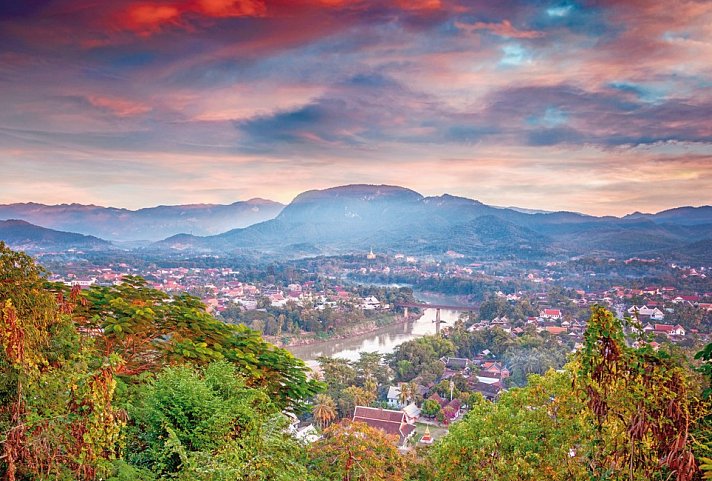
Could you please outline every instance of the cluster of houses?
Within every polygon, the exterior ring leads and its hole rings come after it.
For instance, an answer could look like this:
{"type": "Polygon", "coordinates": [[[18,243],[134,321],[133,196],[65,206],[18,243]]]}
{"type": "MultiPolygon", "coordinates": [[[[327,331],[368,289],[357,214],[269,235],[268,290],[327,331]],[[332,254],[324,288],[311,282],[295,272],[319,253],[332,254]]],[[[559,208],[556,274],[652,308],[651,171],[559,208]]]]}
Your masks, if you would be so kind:
{"type": "MultiPolygon", "coordinates": [[[[463,406],[462,401],[456,397],[443,396],[420,384],[415,384],[416,392],[411,396],[403,396],[401,392],[406,383],[389,386],[386,399],[389,409],[357,406],[354,412],[353,421],[359,421],[398,437],[398,446],[404,446],[415,431],[415,424],[423,416],[421,408],[423,403],[428,400],[434,401],[439,405],[446,422],[451,422],[461,417],[463,406]],[[423,400],[419,407],[414,399],[423,400]]],[[[444,365],[444,371],[442,379],[447,380],[458,374],[466,379],[469,392],[477,392],[487,399],[495,400],[504,389],[503,381],[510,375],[509,371],[500,361],[486,360],[486,352],[473,360],[462,358],[450,357],[441,359],[444,365]]],[[[428,430],[419,441],[428,444],[432,442],[433,438],[428,430]]]]}
{"type": "Polygon", "coordinates": [[[254,310],[266,302],[273,307],[284,307],[289,301],[301,306],[309,303],[319,310],[323,310],[328,308],[338,310],[347,303],[351,309],[370,311],[390,309],[389,305],[381,302],[374,296],[360,297],[350,290],[338,286],[322,290],[317,290],[313,281],[277,286],[272,284],[250,283],[238,280],[239,272],[229,268],[157,268],[153,270],[140,272],[123,265],[94,269],[81,276],[70,273],[64,276],[54,276],[52,280],[63,282],[69,286],[77,285],[85,289],[94,285],[105,285],[120,284],[125,275],[141,275],[149,279],[151,287],[167,292],[202,292],[202,299],[210,312],[222,312],[231,306],[238,305],[245,310],[254,310]]]}
{"type": "MultiPolygon", "coordinates": [[[[694,307],[712,312],[712,303],[700,302],[701,296],[668,296],[670,307],[664,307],[663,303],[658,301],[650,301],[640,305],[633,304],[625,310],[624,304],[615,304],[611,301],[610,306],[615,308],[618,317],[628,316],[637,319],[642,323],[644,332],[656,335],[663,335],[673,341],[681,340],[689,333],[681,324],[667,324],[663,323],[667,314],[674,312],[674,306],[684,303],[694,307]]],[[[534,326],[537,332],[547,332],[555,336],[566,335],[578,341],[581,337],[587,326],[586,322],[564,315],[560,308],[542,308],[538,316],[528,317],[524,320],[511,320],[505,316],[499,316],[490,320],[484,319],[467,327],[470,332],[497,327],[509,333],[520,335],[526,331],[527,326],[534,326]]],[[[652,293],[657,294],[674,288],[649,288],[639,292],[644,295],[652,293]]],[[[630,289],[624,289],[623,292],[614,292],[615,296],[625,296],[630,294],[630,289]]],[[[692,330],[691,333],[698,334],[698,330],[692,330]]]]}
{"type": "Polygon", "coordinates": [[[547,332],[553,335],[560,335],[581,336],[586,327],[586,323],[582,321],[564,319],[560,309],[551,309],[547,308],[542,310],[539,316],[527,317],[525,320],[516,322],[511,320],[506,316],[498,316],[491,320],[482,320],[468,327],[468,331],[472,332],[480,330],[493,328],[497,327],[506,332],[518,335],[524,334],[526,326],[534,326],[537,332],[547,332]]]}
{"type": "Polygon", "coordinates": [[[445,369],[442,378],[449,379],[456,375],[462,376],[466,381],[469,392],[476,392],[482,395],[486,399],[491,400],[495,400],[504,389],[504,380],[510,376],[510,371],[499,361],[486,359],[490,352],[485,351],[472,360],[464,358],[449,357],[442,360],[445,364],[445,369]]]}

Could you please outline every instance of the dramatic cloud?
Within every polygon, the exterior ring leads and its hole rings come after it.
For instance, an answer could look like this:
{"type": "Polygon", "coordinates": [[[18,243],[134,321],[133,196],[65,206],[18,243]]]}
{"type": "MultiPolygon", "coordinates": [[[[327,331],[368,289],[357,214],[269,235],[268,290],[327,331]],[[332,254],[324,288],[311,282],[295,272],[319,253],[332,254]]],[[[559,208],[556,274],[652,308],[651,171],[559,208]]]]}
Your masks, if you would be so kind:
{"type": "Polygon", "coordinates": [[[2,165],[0,201],[91,202],[131,207],[178,202],[229,202],[256,195],[287,201],[302,190],[352,182],[399,183],[428,194],[449,192],[496,204],[620,214],[635,210],[657,210],[675,205],[711,203],[712,177],[712,3],[705,0],[681,0],[673,6],[654,0],[617,1],[307,0],[30,0],[0,6],[0,158],[2,165]]]}

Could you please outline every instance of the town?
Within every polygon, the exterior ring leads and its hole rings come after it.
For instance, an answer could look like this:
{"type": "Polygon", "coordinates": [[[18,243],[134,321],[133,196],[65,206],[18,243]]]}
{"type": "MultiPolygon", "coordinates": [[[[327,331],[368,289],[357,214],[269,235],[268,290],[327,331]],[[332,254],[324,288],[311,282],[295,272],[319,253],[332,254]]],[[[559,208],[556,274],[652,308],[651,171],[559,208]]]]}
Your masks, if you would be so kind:
{"type": "Polygon", "coordinates": [[[176,267],[149,260],[134,265],[124,262],[101,265],[83,260],[64,264],[66,268],[51,275],[51,280],[84,288],[121,283],[126,276],[142,276],[151,287],[169,294],[186,293],[199,297],[215,317],[227,323],[240,323],[258,331],[275,344],[288,347],[321,342],[372,332],[393,324],[412,322],[429,309],[425,302],[422,309],[402,307],[418,302],[419,294],[441,295],[478,309],[459,313],[457,322],[443,327],[441,336],[427,335],[398,344],[390,353],[362,352],[355,361],[328,356],[305,360],[313,368],[313,376],[326,384],[327,391],[315,397],[311,415],[293,418],[292,433],[306,442],[318,440],[322,429],[341,419],[360,421],[391,434],[402,450],[435,442],[468,411],[473,395],[495,402],[507,389],[526,385],[529,374],[541,375],[550,369],[562,369],[570,354],[581,348],[592,306],[604,306],[621,319],[628,319],[627,340],[634,348],[646,344],[656,350],[667,343],[691,353],[710,340],[712,329],[712,287],[707,266],[684,266],[655,259],[573,259],[569,261],[466,263],[452,252],[438,259],[398,254],[390,256],[371,252],[360,255],[309,259],[264,265],[242,265],[215,257],[191,262],[206,266],[176,267]]]}

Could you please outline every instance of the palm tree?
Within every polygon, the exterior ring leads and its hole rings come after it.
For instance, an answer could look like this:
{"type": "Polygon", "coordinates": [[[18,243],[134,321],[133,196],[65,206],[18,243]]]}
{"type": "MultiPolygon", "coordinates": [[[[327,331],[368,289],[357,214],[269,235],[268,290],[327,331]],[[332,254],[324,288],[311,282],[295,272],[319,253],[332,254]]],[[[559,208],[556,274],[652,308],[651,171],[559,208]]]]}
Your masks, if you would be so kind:
{"type": "Polygon", "coordinates": [[[336,405],[334,401],[330,396],[323,394],[317,394],[314,401],[312,412],[315,420],[320,428],[323,428],[336,418],[336,405]]]}
{"type": "Polygon", "coordinates": [[[401,383],[399,387],[399,394],[398,398],[401,405],[406,405],[411,396],[409,384],[405,383],[401,383]]]}
{"type": "Polygon", "coordinates": [[[417,401],[418,391],[417,384],[412,381],[408,383],[409,399],[407,399],[411,402],[419,402],[417,401]]]}
{"type": "Polygon", "coordinates": [[[376,393],[377,391],[377,384],[372,375],[369,374],[364,383],[364,389],[365,389],[370,392],[376,393]]]}

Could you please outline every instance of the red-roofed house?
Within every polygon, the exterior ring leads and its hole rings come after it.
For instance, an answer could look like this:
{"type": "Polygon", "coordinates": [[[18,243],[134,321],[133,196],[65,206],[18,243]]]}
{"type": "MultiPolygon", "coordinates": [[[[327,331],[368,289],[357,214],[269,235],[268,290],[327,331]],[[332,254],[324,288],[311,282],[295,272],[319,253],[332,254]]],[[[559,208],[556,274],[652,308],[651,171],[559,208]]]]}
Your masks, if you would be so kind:
{"type": "Polygon", "coordinates": [[[549,334],[556,335],[566,334],[568,331],[567,327],[549,326],[544,328],[544,330],[548,332],[549,334]]]}
{"type": "Polygon", "coordinates": [[[384,409],[361,406],[356,406],[354,412],[353,421],[365,423],[372,427],[382,430],[388,434],[398,436],[398,445],[404,445],[407,440],[415,431],[415,426],[408,423],[404,412],[384,409]]]}
{"type": "Polygon", "coordinates": [[[674,329],[674,325],[660,324],[655,324],[654,327],[654,332],[656,333],[660,333],[668,335],[671,334],[672,330],[674,329]]]}
{"type": "Polygon", "coordinates": [[[448,403],[443,409],[444,414],[447,416],[449,420],[453,420],[457,418],[460,414],[461,410],[461,401],[458,399],[454,399],[448,403]]]}
{"type": "Polygon", "coordinates": [[[438,393],[433,393],[428,399],[436,401],[441,407],[442,408],[446,406],[447,405],[447,401],[440,396],[439,397],[438,393]]]}
{"type": "Polygon", "coordinates": [[[669,336],[684,336],[686,333],[685,329],[679,324],[674,326],[665,324],[655,324],[654,333],[659,334],[665,334],[669,336]]]}
{"type": "Polygon", "coordinates": [[[558,309],[545,309],[540,312],[540,317],[547,319],[560,319],[562,316],[561,311],[558,309]]]}
{"type": "Polygon", "coordinates": [[[510,374],[509,370],[499,361],[489,361],[483,363],[478,374],[479,376],[493,378],[502,379],[509,378],[510,374]]]}

